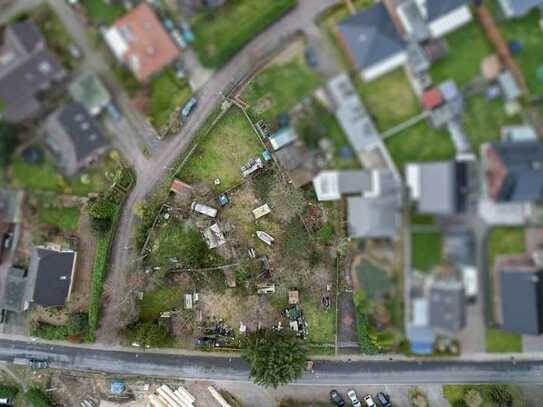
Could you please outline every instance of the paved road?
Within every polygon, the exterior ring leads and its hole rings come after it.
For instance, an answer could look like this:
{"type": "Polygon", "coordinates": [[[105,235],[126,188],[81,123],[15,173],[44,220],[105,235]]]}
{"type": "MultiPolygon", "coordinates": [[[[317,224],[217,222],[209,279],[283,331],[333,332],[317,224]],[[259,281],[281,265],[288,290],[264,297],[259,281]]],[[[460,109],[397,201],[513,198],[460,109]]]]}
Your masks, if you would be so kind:
{"type": "MultiPolygon", "coordinates": [[[[0,339],[0,361],[11,362],[17,357],[47,358],[52,368],[89,371],[128,375],[141,375],[159,377],[173,377],[190,380],[205,380],[227,382],[245,382],[249,381],[247,365],[237,357],[205,355],[188,355],[125,351],[113,350],[109,351],[86,347],[64,346],[0,339]]],[[[543,359],[520,360],[513,363],[506,358],[499,360],[451,360],[435,359],[430,361],[390,360],[330,361],[315,361],[314,371],[305,375],[295,385],[361,385],[366,384],[473,383],[497,382],[518,383],[540,383],[543,370],[543,359]]]]}
{"type": "MultiPolygon", "coordinates": [[[[206,119],[217,107],[221,99],[221,94],[227,91],[250,73],[257,62],[270,53],[284,45],[284,39],[300,31],[305,27],[313,24],[315,18],[325,10],[341,0],[301,0],[297,7],[255,38],[245,47],[227,64],[213,75],[197,93],[199,104],[189,120],[177,135],[171,136],[160,144],[150,160],[138,163],[136,169],[138,180],[134,189],[128,198],[121,217],[112,252],[110,269],[107,283],[117,287],[123,277],[122,273],[127,272],[137,255],[131,247],[137,221],[132,209],[136,203],[144,199],[165,178],[180,155],[190,144],[195,135],[206,119]]],[[[101,325],[98,334],[98,341],[106,343],[114,343],[117,337],[111,328],[115,326],[119,314],[116,304],[105,304],[101,325]]]]}

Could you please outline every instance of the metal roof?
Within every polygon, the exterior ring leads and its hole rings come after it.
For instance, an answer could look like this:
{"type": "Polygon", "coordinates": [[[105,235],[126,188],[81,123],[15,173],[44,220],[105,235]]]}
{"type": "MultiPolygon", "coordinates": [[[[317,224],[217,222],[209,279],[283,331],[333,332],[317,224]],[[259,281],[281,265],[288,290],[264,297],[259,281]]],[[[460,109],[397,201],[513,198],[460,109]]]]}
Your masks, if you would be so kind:
{"type": "Polygon", "coordinates": [[[454,161],[446,161],[442,162],[419,163],[420,196],[418,204],[418,211],[422,213],[443,214],[450,214],[455,212],[456,206],[456,188],[455,165],[454,161]]]}

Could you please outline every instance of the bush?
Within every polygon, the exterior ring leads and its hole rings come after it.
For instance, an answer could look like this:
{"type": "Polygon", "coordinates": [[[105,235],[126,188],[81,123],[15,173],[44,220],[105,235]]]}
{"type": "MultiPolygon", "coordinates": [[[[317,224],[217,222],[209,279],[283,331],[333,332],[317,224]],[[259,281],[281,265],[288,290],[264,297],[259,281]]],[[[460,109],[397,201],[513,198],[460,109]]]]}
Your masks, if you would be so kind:
{"type": "Polygon", "coordinates": [[[335,235],[335,231],[334,227],[331,223],[327,222],[322,225],[318,233],[319,240],[320,240],[323,244],[328,245],[330,244],[335,235]]]}
{"type": "Polygon", "coordinates": [[[0,385],[0,398],[4,398],[11,399],[15,397],[19,391],[17,387],[13,386],[0,385]]]}
{"type": "Polygon", "coordinates": [[[363,354],[373,355],[379,351],[379,347],[375,339],[372,334],[372,329],[369,318],[368,319],[369,304],[364,293],[361,291],[355,293],[353,299],[355,303],[355,307],[357,314],[357,328],[358,332],[360,349],[363,354]]]}
{"type": "Polygon", "coordinates": [[[38,327],[34,330],[33,334],[41,338],[49,340],[64,340],[68,339],[74,341],[79,341],[84,333],[85,333],[88,326],[88,317],[86,313],[72,314],[67,323],[59,326],[45,323],[39,323],[38,327]]]}
{"type": "Polygon", "coordinates": [[[89,202],[88,208],[91,219],[91,226],[95,231],[100,232],[105,232],[111,229],[112,221],[116,211],[117,207],[114,202],[112,202],[108,196],[102,196],[89,202]]]}
{"type": "Polygon", "coordinates": [[[30,406],[35,407],[54,407],[58,406],[40,389],[38,388],[32,388],[24,394],[24,399],[30,406]]]}
{"type": "Polygon", "coordinates": [[[139,322],[126,328],[124,335],[130,342],[137,343],[141,346],[146,347],[166,347],[171,345],[173,339],[164,327],[155,322],[139,322]]]}

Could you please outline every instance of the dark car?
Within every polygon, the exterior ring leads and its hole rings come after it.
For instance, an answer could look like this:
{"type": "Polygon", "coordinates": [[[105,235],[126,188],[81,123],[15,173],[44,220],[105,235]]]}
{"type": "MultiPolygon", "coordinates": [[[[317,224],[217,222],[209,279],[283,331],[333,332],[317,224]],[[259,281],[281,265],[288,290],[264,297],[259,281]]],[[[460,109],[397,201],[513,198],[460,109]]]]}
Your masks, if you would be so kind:
{"type": "Polygon", "coordinates": [[[338,406],[341,407],[345,405],[345,402],[343,398],[342,398],[337,390],[331,390],[330,393],[330,400],[338,406]]]}
{"type": "Polygon", "coordinates": [[[201,337],[197,338],[196,343],[197,345],[202,346],[213,346],[215,342],[215,338],[207,336],[203,336],[205,337],[201,337]]]}
{"type": "Polygon", "coordinates": [[[309,66],[314,67],[318,65],[318,61],[316,53],[314,49],[312,48],[306,48],[304,53],[306,61],[309,66]]]}
{"type": "Polygon", "coordinates": [[[390,399],[389,395],[386,394],[382,392],[381,392],[376,395],[376,399],[380,406],[383,407],[391,407],[390,399]]]}
{"type": "Polygon", "coordinates": [[[47,360],[35,359],[29,359],[29,365],[31,369],[47,369],[49,366],[49,364],[47,360]]]}

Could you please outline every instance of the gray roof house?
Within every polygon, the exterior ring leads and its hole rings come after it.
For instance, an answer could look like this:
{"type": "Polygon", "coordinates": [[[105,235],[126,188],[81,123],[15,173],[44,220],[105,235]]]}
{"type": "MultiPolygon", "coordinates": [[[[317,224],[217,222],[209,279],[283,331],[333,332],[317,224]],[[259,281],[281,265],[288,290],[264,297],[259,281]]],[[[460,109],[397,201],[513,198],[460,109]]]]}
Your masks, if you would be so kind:
{"type": "Polygon", "coordinates": [[[53,113],[47,118],[46,129],[47,135],[46,140],[47,144],[58,158],[58,164],[67,175],[74,175],[97,159],[101,155],[109,148],[109,144],[98,125],[82,105],[78,103],[70,103],[63,106],[53,113]]]}
{"type": "Polygon", "coordinates": [[[56,58],[47,48],[44,38],[30,19],[7,26],[4,32],[3,43],[0,48],[0,100],[4,106],[1,116],[8,122],[19,122],[36,116],[40,112],[41,104],[38,98],[39,94],[51,88],[53,84],[66,77],[67,72],[56,58]]]}
{"type": "Polygon", "coordinates": [[[411,164],[406,165],[406,175],[407,183],[410,188],[411,196],[417,203],[417,209],[419,213],[442,215],[448,215],[458,213],[465,210],[467,195],[467,186],[468,178],[467,169],[468,163],[463,161],[452,161],[430,162],[411,164]]]}
{"type": "Polygon", "coordinates": [[[539,201],[543,199],[543,143],[539,141],[513,142],[509,141],[500,141],[486,144],[482,146],[482,154],[486,193],[488,197],[497,202],[528,202],[539,201]]]}
{"type": "Polygon", "coordinates": [[[501,317],[503,329],[509,331],[521,334],[532,335],[538,335],[543,333],[543,269],[535,265],[529,255],[523,256],[510,256],[498,258],[497,261],[496,270],[499,276],[499,280],[501,299],[501,317]]]}
{"type": "Polygon", "coordinates": [[[40,246],[35,248],[32,253],[28,275],[27,293],[30,302],[46,307],[63,306],[69,300],[71,293],[74,273],[76,268],[77,257],[77,253],[71,250],[59,250],[40,246]]]}
{"type": "Polygon", "coordinates": [[[498,0],[498,1],[505,16],[509,18],[521,17],[527,14],[534,9],[543,7],[543,0],[498,0]]]}
{"type": "Polygon", "coordinates": [[[449,280],[443,281],[434,281],[431,286],[430,291],[430,326],[435,329],[442,330],[450,333],[458,331],[465,327],[466,319],[466,301],[463,283],[459,281],[449,280]]]}
{"type": "Polygon", "coordinates": [[[338,37],[353,66],[360,71],[363,78],[369,81],[404,64],[407,58],[405,41],[393,22],[384,2],[379,2],[374,5],[364,9],[359,13],[338,23],[338,37]]]}
{"type": "Polygon", "coordinates": [[[378,77],[404,64],[408,59],[407,46],[408,40],[418,42],[425,41],[430,37],[439,38],[469,22],[472,18],[467,0],[383,0],[338,23],[337,30],[339,41],[354,67],[360,71],[364,80],[369,81],[378,77]]]}

